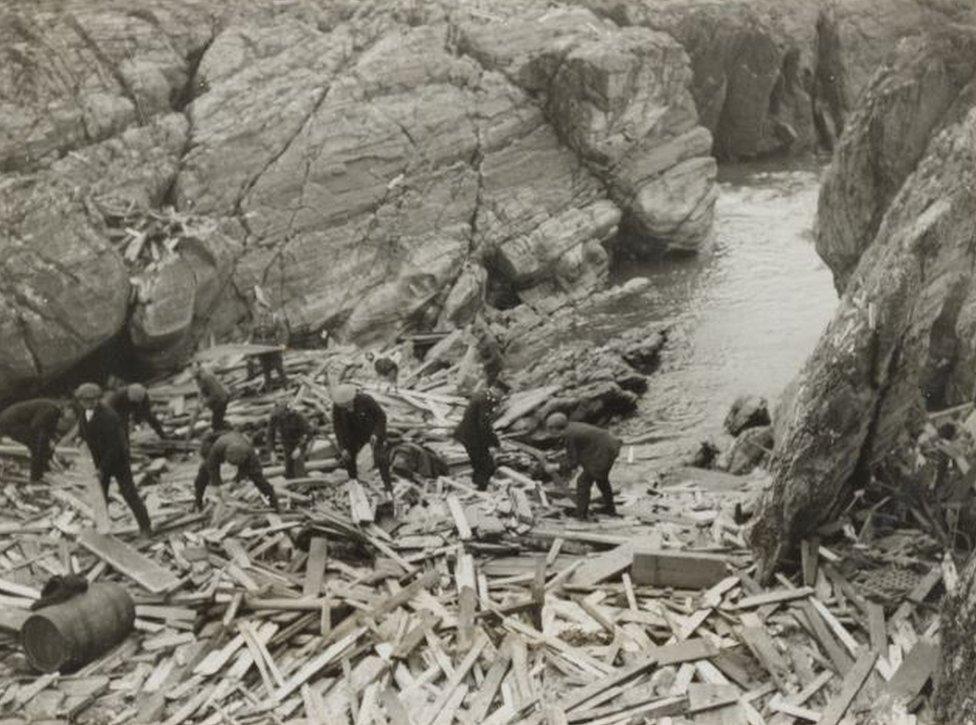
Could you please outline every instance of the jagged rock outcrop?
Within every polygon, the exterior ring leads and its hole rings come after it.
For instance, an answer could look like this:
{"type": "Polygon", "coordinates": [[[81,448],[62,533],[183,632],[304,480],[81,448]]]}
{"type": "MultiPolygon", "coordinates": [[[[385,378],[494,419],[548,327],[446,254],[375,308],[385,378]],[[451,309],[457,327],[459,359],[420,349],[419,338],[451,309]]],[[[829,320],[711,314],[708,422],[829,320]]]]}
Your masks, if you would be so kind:
{"type": "Polygon", "coordinates": [[[714,153],[720,160],[810,151],[819,143],[829,146],[843,124],[843,118],[876,69],[900,38],[941,26],[950,15],[943,5],[925,0],[790,0],[681,0],[664,3],[653,0],[575,0],[626,27],[636,25],[667,32],[680,41],[691,58],[694,77],[692,88],[701,123],[714,134],[714,153]]]}
{"type": "MultiPolygon", "coordinates": [[[[798,538],[846,503],[853,479],[870,475],[871,467],[921,424],[926,404],[949,405],[971,399],[976,379],[976,353],[971,342],[976,334],[976,118],[976,32],[946,32],[926,41],[908,41],[899,48],[899,57],[876,75],[854,115],[832,174],[843,174],[849,158],[882,158],[878,150],[867,147],[883,138],[885,149],[921,147],[918,161],[900,183],[891,166],[875,165],[878,225],[847,284],[837,313],[776,414],[778,434],[771,469],[773,480],[749,536],[767,577],[798,538]],[[951,67],[955,78],[966,79],[930,128],[929,139],[916,139],[917,124],[890,117],[907,111],[905,98],[925,105],[931,101],[918,85],[916,68],[923,63],[929,68],[951,67]],[[894,88],[904,85],[910,91],[898,105],[884,102],[894,88]],[[865,128],[889,129],[895,137],[864,132],[865,128]],[[882,190],[897,187],[885,204],[882,190]]],[[[837,195],[830,209],[821,208],[821,220],[829,213],[838,235],[850,239],[865,231],[844,226],[844,219],[863,220],[856,208],[865,202],[862,197],[837,195]]],[[[923,111],[917,110],[907,118],[919,118],[923,111]]]]}
{"type": "MultiPolygon", "coordinates": [[[[709,233],[715,196],[715,162],[709,155],[710,135],[697,123],[687,56],[673,37],[643,28],[622,28],[586,10],[499,2],[473,11],[447,2],[285,3],[267,7],[236,1],[165,0],[149,9],[127,2],[104,8],[83,0],[40,3],[8,10],[0,27],[0,162],[16,187],[28,184],[55,209],[71,207],[70,220],[59,227],[77,260],[109,268],[95,296],[46,288],[50,309],[84,300],[89,323],[77,326],[83,339],[31,362],[25,335],[26,304],[9,295],[1,322],[13,334],[0,362],[19,372],[0,381],[0,397],[21,382],[62,369],[124,328],[142,360],[157,368],[180,360],[202,335],[231,336],[249,319],[249,291],[258,284],[283,311],[293,334],[316,334],[324,328],[341,338],[371,343],[404,329],[466,324],[496,289],[506,290],[508,304],[580,299],[606,284],[609,243],[625,223],[642,250],[693,250],[709,233]],[[95,195],[112,196],[112,203],[93,204],[95,195]]],[[[48,257],[48,238],[23,226],[0,242],[6,254],[33,234],[32,254],[48,257]]]]}
{"type": "Polygon", "coordinates": [[[936,39],[906,38],[902,49],[874,80],[863,102],[848,119],[848,128],[825,175],[819,198],[816,240],[818,253],[831,268],[838,291],[844,290],[864,251],[873,240],[891,201],[925,153],[932,137],[945,123],[962,90],[972,77],[973,63],[961,57],[951,35],[936,39]]]}

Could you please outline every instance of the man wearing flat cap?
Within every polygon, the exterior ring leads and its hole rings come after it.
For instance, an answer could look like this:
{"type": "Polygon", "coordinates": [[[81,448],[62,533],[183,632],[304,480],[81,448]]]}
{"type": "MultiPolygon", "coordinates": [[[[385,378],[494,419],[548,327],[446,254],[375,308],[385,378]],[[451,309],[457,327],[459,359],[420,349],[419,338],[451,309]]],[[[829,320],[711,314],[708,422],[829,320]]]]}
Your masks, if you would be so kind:
{"type": "Polygon", "coordinates": [[[122,423],[127,445],[129,445],[130,425],[130,420],[136,423],[144,422],[148,424],[161,439],[165,439],[166,435],[159,420],[152,411],[151,404],[146,388],[138,382],[121,387],[109,394],[106,399],[108,406],[113,409],[120,418],[122,423]]]}
{"type": "Polygon", "coordinates": [[[374,464],[378,471],[387,491],[392,493],[392,481],[389,466],[386,435],[387,419],[385,413],[375,399],[348,384],[341,384],[332,389],[333,406],[332,413],[333,430],[340,452],[340,460],[352,479],[357,479],[357,455],[366,443],[370,443],[372,449],[374,464]]]}
{"type": "Polygon", "coordinates": [[[195,507],[198,511],[203,508],[203,498],[206,488],[210,485],[222,486],[222,480],[220,470],[221,464],[226,463],[237,467],[237,479],[249,478],[275,511],[279,511],[279,502],[275,491],[264,475],[259,459],[252,443],[246,436],[237,431],[220,432],[211,430],[205,437],[201,446],[200,453],[202,460],[195,482],[195,507]]]}
{"type": "Polygon", "coordinates": [[[93,462],[98,472],[103,494],[108,504],[108,488],[112,478],[117,481],[121,495],[134,515],[143,536],[151,535],[151,526],[148,513],[133,480],[126,436],[121,419],[116,412],[101,400],[102,390],[96,383],[85,383],[76,388],[75,395],[80,411],[78,417],[79,433],[89,448],[93,462]]]}

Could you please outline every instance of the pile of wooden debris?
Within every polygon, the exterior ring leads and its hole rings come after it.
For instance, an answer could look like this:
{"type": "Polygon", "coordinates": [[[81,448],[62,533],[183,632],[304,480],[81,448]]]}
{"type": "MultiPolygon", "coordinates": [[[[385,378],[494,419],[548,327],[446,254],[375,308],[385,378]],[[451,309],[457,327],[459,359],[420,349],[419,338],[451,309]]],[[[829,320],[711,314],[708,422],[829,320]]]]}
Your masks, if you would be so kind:
{"type": "MultiPolygon", "coordinates": [[[[504,460],[487,493],[472,488],[463,451],[449,436],[464,403],[442,374],[397,389],[366,378],[365,367],[345,369],[351,351],[288,353],[285,362],[299,390],[245,396],[258,381],[245,381],[243,349],[228,358],[226,347],[217,371],[238,394],[227,412],[230,424],[257,435],[275,401],[288,398],[318,423],[322,440],[312,451],[305,478],[286,481],[279,466],[264,469],[283,502],[282,513],[270,512],[250,486],[229,487],[204,513],[192,512],[195,445],[186,440],[197,393],[188,373],[152,386],[150,394],[173,440],[159,441],[151,434],[133,436],[136,478],[158,532],[150,542],[133,542],[128,510],[116,500],[104,511],[85,450],[63,449],[75,465],[32,486],[20,470],[5,468],[0,503],[0,629],[8,633],[0,648],[0,710],[15,718],[97,723],[383,723],[423,725],[530,723],[837,723],[874,712],[878,722],[910,722],[927,711],[926,688],[936,661],[938,616],[924,600],[954,574],[934,558],[901,560],[901,579],[879,590],[854,581],[872,551],[883,564],[892,552],[881,544],[805,540],[797,572],[766,589],[759,585],[733,513],[757,481],[688,468],[619,495],[621,517],[583,523],[567,518],[570,491],[537,475],[548,452],[506,437],[504,460]],[[31,672],[15,635],[46,578],[71,572],[124,584],[136,602],[136,630],[118,647],[72,674],[31,672]],[[443,455],[452,473],[429,481],[396,480],[397,515],[389,516],[372,471],[353,483],[337,467],[329,442],[329,376],[357,380],[387,409],[391,429],[411,434],[443,455]]],[[[530,415],[548,396],[525,390],[505,401],[499,423],[503,429],[530,415]]]]}

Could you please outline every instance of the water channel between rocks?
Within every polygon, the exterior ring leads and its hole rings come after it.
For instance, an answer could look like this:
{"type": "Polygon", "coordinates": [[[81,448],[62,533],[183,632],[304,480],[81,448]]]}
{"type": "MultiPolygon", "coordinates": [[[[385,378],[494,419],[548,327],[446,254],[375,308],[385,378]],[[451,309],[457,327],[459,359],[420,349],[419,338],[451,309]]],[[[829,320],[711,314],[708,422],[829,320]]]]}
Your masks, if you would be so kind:
{"type": "Polygon", "coordinates": [[[773,170],[756,166],[723,168],[715,225],[715,239],[712,248],[698,257],[661,263],[633,264],[617,271],[617,283],[638,275],[648,277],[653,285],[643,294],[591,316],[580,333],[597,340],[650,321],[668,322],[674,327],[659,371],[649,379],[649,388],[640,403],[639,414],[617,426],[621,434],[630,435],[653,429],[673,434],[666,442],[640,447],[637,458],[672,464],[704,438],[718,434],[731,402],[742,393],[760,394],[773,403],[808,357],[837,303],[829,270],[816,254],[812,236],[819,184],[819,170],[815,167],[773,170]]]}

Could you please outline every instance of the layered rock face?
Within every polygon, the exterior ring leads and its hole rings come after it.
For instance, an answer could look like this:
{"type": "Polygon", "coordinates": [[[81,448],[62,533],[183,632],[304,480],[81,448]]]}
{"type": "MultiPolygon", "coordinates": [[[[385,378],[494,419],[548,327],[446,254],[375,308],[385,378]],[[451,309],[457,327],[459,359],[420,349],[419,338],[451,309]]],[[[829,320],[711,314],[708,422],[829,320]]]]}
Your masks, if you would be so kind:
{"type": "Polygon", "coordinates": [[[242,2],[205,3],[194,0],[114,4],[110,9],[77,0],[8,10],[0,29],[0,164],[5,173],[0,256],[6,293],[0,320],[9,343],[1,354],[0,399],[26,384],[55,375],[125,327],[140,357],[161,368],[180,360],[202,336],[227,337],[248,321],[250,289],[259,284],[299,336],[328,330],[340,338],[369,344],[406,329],[465,324],[481,308],[489,287],[503,285],[522,303],[583,298],[606,283],[609,243],[625,223],[639,252],[694,251],[709,233],[715,196],[715,161],[710,157],[711,137],[697,122],[688,57],[674,38],[646,28],[623,28],[582,8],[538,8],[498,2],[470,12],[451,3],[280,3],[268,8],[242,2]]]}
{"type": "Polygon", "coordinates": [[[949,3],[927,0],[676,0],[576,0],[580,4],[623,25],[647,27],[669,33],[680,41],[691,58],[694,77],[692,89],[701,122],[714,136],[714,154],[720,159],[754,158],[774,154],[807,152],[819,144],[828,147],[840,133],[846,113],[860,95],[877,66],[885,59],[899,39],[942,26],[955,12],[949,3]]]}
{"type": "Polygon", "coordinates": [[[750,537],[768,575],[782,554],[816,523],[830,519],[833,506],[846,504],[852,478],[868,475],[872,465],[921,424],[926,407],[941,407],[970,400],[976,380],[976,168],[976,33],[947,30],[933,38],[908,40],[899,47],[896,58],[874,77],[850,123],[826,179],[819,214],[819,246],[845,290],[834,319],[774,417],[778,436],[772,464],[773,483],[750,537]]]}

